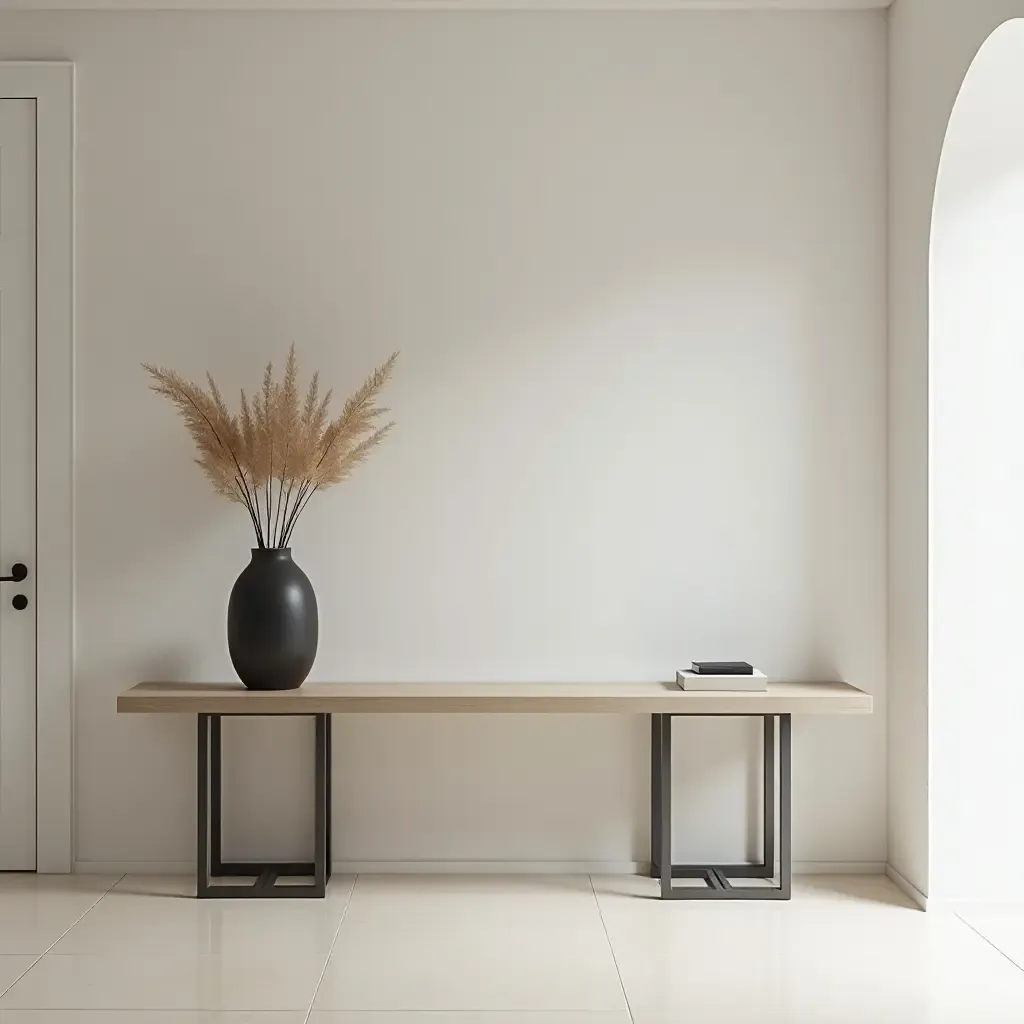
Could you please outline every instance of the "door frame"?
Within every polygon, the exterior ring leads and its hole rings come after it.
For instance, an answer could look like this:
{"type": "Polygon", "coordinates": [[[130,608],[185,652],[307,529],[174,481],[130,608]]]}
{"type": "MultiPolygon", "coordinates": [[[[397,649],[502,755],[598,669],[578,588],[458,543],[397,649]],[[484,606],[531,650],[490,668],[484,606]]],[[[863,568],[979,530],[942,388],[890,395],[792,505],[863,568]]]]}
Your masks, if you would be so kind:
{"type": "Polygon", "coordinates": [[[36,326],[37,403],[36,408],[36,549],[35,553],[36,637],[36,863],[38,872],[70,873],[73,861],[73,632],[74,352],[74,66],[71,62],[0,62],[0,99],[34,99],[36,103],[37,186],[36,199],[36,326]]]}

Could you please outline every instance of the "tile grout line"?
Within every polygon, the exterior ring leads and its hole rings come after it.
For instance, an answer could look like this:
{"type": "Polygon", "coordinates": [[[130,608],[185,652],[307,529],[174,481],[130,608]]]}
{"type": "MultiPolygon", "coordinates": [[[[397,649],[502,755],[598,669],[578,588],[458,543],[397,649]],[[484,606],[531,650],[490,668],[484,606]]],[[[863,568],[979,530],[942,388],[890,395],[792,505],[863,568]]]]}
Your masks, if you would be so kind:
{"type": "Polygon", "coordinates": [[[0,1001],[48,954],[52,951],[54,947],[96,907],[102,900],[126,875],[122,874],[107,888],[103,890],[94,902],[59,935],[25,970],[6,987],[0,990],[0,1001]]]}
{"type": "Polygon", "coordinates": [[[343,908],[340,920],[333,937],[331,945],[312,997],[303,1024],[308,1024],[314,1007],[316,998],[332,956],[337,939],[351,903],[360,875],[356,874],[346,902],[343,908]]]}
{"type": "Polygon", "coordinates": [[[1024,972],[1024,968],[972,924],[963,917],[957,912],[953,915],[969,928],[969,929],[1009,962],[1019,971],[1024,972]]]}
{"type": "Polygon", "coordinates": [[[103,895],[106,895],[113,891],[117,886],[127,878],[129,873],[125,872],[126,873],[121,874],[118,878],[103,895]]]}
{"type": "Polygon", "coordinates": [[[631,1024],[635,1024],[635,1020],[625,988],[618,962],[597,894],[592,875],[587,875],[602,926],[612,957],[620,987],[631,1024]]]}

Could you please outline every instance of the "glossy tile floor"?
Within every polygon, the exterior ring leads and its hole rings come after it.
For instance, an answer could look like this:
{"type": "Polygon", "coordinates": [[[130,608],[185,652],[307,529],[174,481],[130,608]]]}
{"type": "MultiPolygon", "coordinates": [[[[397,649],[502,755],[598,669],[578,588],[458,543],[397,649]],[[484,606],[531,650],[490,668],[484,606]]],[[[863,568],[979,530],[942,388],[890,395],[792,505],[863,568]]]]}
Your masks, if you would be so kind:
{"type": "Polygon", "coordinates": [[[792,903],[663,903],[654,899],[654,883],[643,878],[390,876],[335,878],[326,901],[196,902],[190,879],[0,876],[0,1024],[613,1024],[917,1024],[1024,1024],[1024,910],[921,914],[883,877],[798,878],[792,903]]]}

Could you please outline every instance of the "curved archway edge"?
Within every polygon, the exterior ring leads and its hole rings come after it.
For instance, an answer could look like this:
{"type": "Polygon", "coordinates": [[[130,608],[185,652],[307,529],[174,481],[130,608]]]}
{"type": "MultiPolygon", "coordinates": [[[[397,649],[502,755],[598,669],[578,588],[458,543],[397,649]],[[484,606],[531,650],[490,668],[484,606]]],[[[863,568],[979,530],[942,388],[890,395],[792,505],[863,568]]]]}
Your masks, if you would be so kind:
{"type": "Polygon", "coordinates": [[[987,39],[1007,21],[1024,15],[1024,0],[898,0],[890,11],[889,284],[889,575],[888,598],[889,652],[889,872],[924,904],[943,895],[933,890],[930,867],[929,798],[930,772],[929,702],[930,680],[929,461],[930,352],[929,281],[932,210],[941,154],[950,118],[965,78],[987,39]]]}

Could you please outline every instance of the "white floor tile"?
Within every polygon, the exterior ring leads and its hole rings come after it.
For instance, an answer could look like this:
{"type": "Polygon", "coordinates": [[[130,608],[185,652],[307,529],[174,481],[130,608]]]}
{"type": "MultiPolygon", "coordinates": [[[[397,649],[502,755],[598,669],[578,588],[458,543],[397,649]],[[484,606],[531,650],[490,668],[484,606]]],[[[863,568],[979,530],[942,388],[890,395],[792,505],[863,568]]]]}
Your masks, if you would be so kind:
{"type": "Polygon", "coordinates": [[[0,999],[0,1009],[117,1009],[308,1010],[324,965],[324,957],[283,958],[233,954],[229,956],[165,956],[160,950],[157,935],[148,948],[139,948],[134,956],[64,955],[48,954],[0,999]]]}
{"type": "Polygon", "coordinates": [[[316,1010],[625,1010],[625,1002],[589,880],[559,877],[505,878],[483,877],[441,877],[421,878],[377,876],[358,881],[315,1002],[316,1010]]]}
{"type": "Polygon", "coordinates": [[[79,906],[73,904],[42,905],[38,903],[13,904],[0,898],[0,954],[42,954],[61,938],[92,906],[92,902],[79,906]]]}
{"type": "Polygon", "coordinates": [[[710,1024],[901,1024],[921,1022],[1007,1024],[1024,1020],[1024,975],[951,915],[921,913],[883,878],[797,880],[792,902],[681,903],[665,904],[642,898],[648,887],[639,881],[594,880],[635,1024],[672,1024],[684,1017],[710,1024]]]}
{"type": "Polygon", "coordinates": [[[966,910],[958,913],[961,918],[1024,971],[1024,908],[1017,906],[997,909],[966,910]]]}
{"type": "Polygon", "coordinates": [[[0,954],[0,1024],[305,1024],[307,1007],[318,992],[309,1024],[630,1024],[622,984],[636,1024],[1020,1024],[1024,1018],[1024,949],[1024,912],[1011,909],[922,914],[881,876],[797,878],[792,902],[670,903],[657,900],[657,884],[648,878],[622,878],[524,877],[384,876],[334,880],[327,901],[196,902],[191,878],[127,877],[104,896],[106,880],[78,876],[54,880],[0,876],[0,941],[36,946],[73,914],[81,917],[54,950],[42,956],[0,954]],[[323,970],[335,934],[334,953],[323,970]]]}
{"type": "Polygon", "coordinates": [[[0,1010],[0,1024],[305,1024],[306,1011],[284,1012],[193,1011],[129,1010],[119,1011],[103,1010],[0,1010]]]}
{"type": "Polygon", "coordinates": [[[0,995],[11,988],[15,983],[33,964],[37,958],[30,955],[25,956],[15,955],[0,955],[0,995]]]}
{"type": "MultiPolygon", "coordinates": [[[[132,897],[176,899],[183,902],[195,902],[196,890],[196,878],[189,875],[160,875],[126,874],[109,889],[109,897],[124,901],[132,897]]],[[[333,877],[328,885],[327,895],[324,899],[308,900],[306,905],[321,906],[340,902],[346,903],[354,881],[354,876],[338,874],[333,877]]],[[[246,884],[244,879],[222,879],[223,883],[246,884]]]]}
{"type": "Polygon", "coordinates": [[[122,876],[118,875],[84,874],[54,874],[7,872],[0,874],[0,896],[6,897],[8,894],[32,892],[42,895],[67,894],[102,894],[116,884],[122,876]]]}
{"type": "Polygon", "coordinates": [[[326,900],[195,900],[193,880],[149,878],[128,878],[104,897],[54,948],[54,954],[133,954],[149,947],[156,954],[172,957],[183,954],[222,954],[296,957],[317,956],[327,957],[349,898],[353,880],[349,878],[332,879],[329,896],[326,900]]]}
{"type": "Polygon", "coordinates": [[[116,877],[104,878],[93,876],[52,876],[28,874],[0,874],[0,954],[42,954],[89,910],[115,881],[116,877]]]}
{"type": "Polygon", "coordinates": [[[358,877],[357,890],[362,900],[372,896],[377,905],[395,904],[404,909],[411,896],[422,903],[450,899],[455,907],[472,903],[479,905],[490,901],[506,907],[510,905],[557,912],[567,905],[591,908],[594,902],[593,886],[588,876],[566,875],[468,875],[446,874],[423,875],[387,874],[379,875],[363,874],[358,877]]]}

